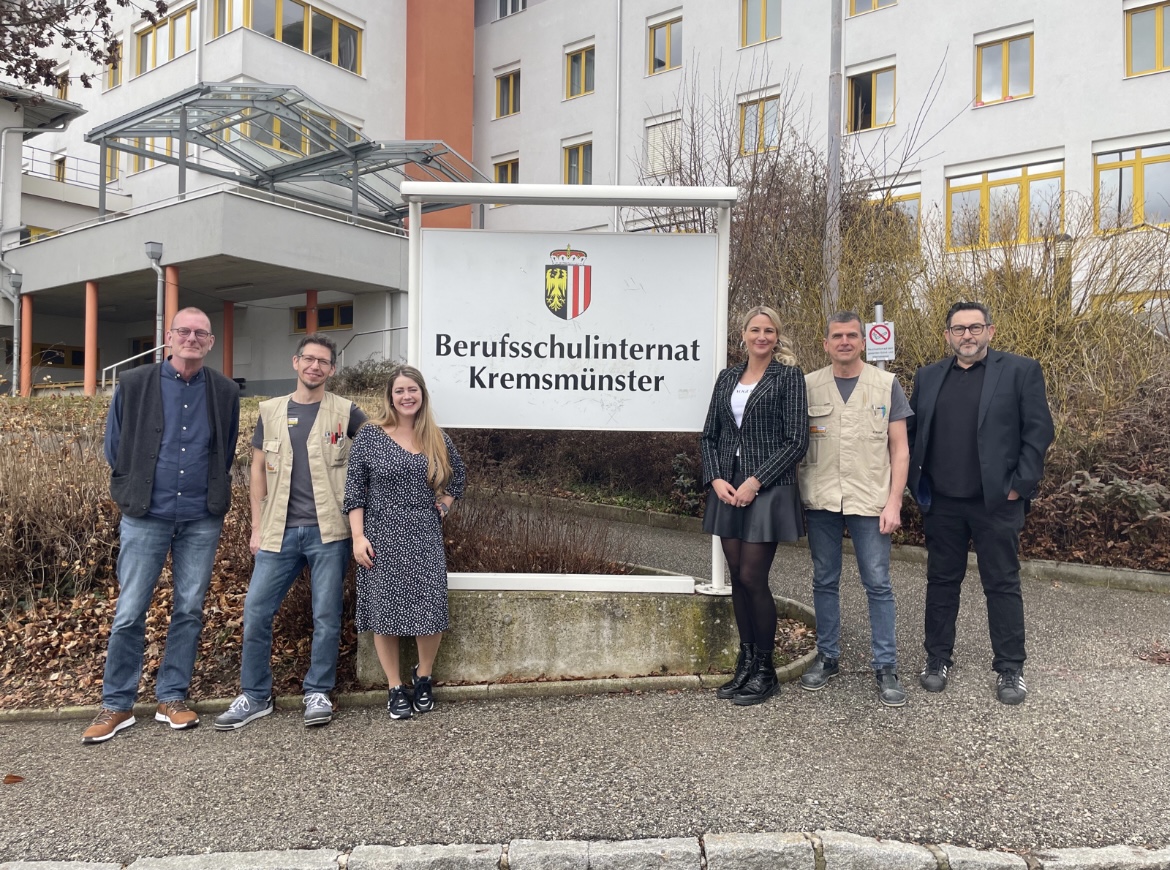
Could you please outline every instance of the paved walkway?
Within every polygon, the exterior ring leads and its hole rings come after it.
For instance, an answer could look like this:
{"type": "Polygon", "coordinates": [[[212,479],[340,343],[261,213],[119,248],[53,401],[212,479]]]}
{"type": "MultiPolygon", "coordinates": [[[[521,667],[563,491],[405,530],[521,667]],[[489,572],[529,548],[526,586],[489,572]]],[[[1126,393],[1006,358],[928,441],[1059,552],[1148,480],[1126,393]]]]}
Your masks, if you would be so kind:
{"type": "MultiPolygon", "coordinates": [[[[19,774],[25,781],[0,787],[0,860],[83,860],[127,864],[140,857],[297,849],[349,854],[364,845],[505,844],[516,839],[589,841],[703,837],[726,833],[842,831],[889,840],[1023,851],[1122,844],[1157,849],[1170,844],[1170,669],[1141,662],[1131,653],[1170,634],[1170,596],[1028,580],[1024,588],[1029,628],[1028,703],[1012,709],[995,702],[984,611],[977,581],[970,584],[961,616],[952,684],[943,695],[928,695],[917,688],[924,586],[922,565],[894,563],[900,650],[911,702],[899,711],[881,708],[872,691],[864,598],[854,568],[845,576],[843,664],[848,673],[816,695],[791,687],[766,705],[738,709],[705,690],[449,702],[430,715],[396,724],[375,708],[345,708],[331,727],[309,731],[301,726],[299,709],[286,709],[237,733],[220,734],[209,727],[178,733],[146,720],[102,746],[81,746],[82,721],[0,724],[0,774],[19,774]]],[[[704,576],[710,539],[690,533],[622,527],[634,560],[704,576]]],[[[772,581],[776,592],[809,601],[811,572],[806,551],[782,547],[772,581]]]]}

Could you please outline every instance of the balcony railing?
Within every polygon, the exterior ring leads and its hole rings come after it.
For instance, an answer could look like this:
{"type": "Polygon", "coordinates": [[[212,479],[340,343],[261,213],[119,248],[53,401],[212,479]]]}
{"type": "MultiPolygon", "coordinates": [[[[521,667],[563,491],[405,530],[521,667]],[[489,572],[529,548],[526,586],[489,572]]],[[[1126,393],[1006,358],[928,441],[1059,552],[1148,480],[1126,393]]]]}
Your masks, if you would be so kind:
{"type": "MultiPolygon", "coordinates": [[[[92,189],[98,189],[100,178],[100,164],[96,161],[65,155],[60,155],[44,149],[22,145],[22,172],[27,175],[42,177],[92,189]]],[[[107,182],[110,189],[118,189],[118,179],[113,179],[107,182]]],[[[111,151],[111,157],[116,159],[117,154],[111,151]]]]}

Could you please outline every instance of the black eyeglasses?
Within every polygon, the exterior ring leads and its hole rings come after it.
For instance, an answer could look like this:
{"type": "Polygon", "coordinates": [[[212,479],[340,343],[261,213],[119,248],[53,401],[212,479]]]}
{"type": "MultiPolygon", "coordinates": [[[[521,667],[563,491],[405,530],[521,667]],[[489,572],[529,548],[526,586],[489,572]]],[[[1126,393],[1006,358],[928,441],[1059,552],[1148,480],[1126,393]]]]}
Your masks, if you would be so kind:
{"type": "Polygon", "coordinates": [[[193,334],[200,342],[208,340],[212,335],[210,331],[199,329],[194,330],[186,327],[178,327],[171,330],[179,338],[185,340],[193,334]]]}
{"type": "Polygon", "coordinates": [[[956,337],[962,337],[964,333],[969,331],[972,336],[978,336],[982,334],[988,325],[980,323],[966,326],[958,325],[954,325],[947,328],[950,334],[956,337]]]}
{"type": "Polygon", "coordinates": [[[328,368],[333,366],[332,360],[303,354],[298,356],[306,366],[318,365],[322,368],[328,368]]]}

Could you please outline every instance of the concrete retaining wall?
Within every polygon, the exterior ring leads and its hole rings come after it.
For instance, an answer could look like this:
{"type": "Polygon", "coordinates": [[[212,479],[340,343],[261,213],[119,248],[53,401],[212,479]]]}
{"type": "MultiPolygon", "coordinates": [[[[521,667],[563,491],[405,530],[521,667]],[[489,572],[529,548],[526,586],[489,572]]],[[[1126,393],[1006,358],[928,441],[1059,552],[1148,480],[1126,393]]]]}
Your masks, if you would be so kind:
{"type": "MultiPolygon", "coordinates": [[[[449,593],[452,629],[445,634],[435,667],[436,678],[445,683],[489,683],[518,680],[551,680],[691,674],[734,667],[738,644],[730,598],[699,595],[607,592],[453,591],[449,593]]],[[[359,636],[357,679],[366,687],[387,685],[373,648],[372,634],[359,636]]],[[[776,603],[781,618],[792,618],[811,626],[816,622],[810,607],[779,596],[776,603]]],[[[413,639],[402,639],[403,673],[418,659],[413,639]]]]}

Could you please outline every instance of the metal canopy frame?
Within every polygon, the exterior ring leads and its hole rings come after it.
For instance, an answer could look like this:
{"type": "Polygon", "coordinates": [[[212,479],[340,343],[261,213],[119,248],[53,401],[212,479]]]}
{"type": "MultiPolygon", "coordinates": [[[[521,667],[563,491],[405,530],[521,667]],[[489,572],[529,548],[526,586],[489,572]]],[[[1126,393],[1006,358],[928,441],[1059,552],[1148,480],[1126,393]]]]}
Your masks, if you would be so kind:
{"type": "MultiPolygon", "coordinates": [[[[385,222],[400,224],[409,211],[398,190],[406,179],[466,183],[488,178],[442,141],[378,142],[365,137],[361,131],[292,86],[242,83],[202,83],[90,130],[84,140],[99,145],[99,216],[105,216],[106,168],[111,150],[178,166],[178,195],[185,196],[187,169],[385,222]],[[222,157],[226,163],[191,162],[189,146],[204,148],[222,157]],[[167,148],[161,151],[145,147],[145,141],[167,139],[167,148]]],[[[429,204],[429,211],[448,207],[444,203],[429,204]]]]}

